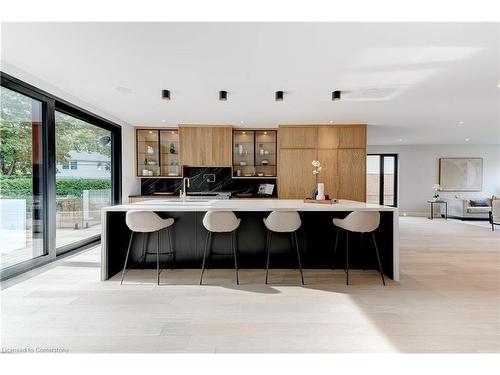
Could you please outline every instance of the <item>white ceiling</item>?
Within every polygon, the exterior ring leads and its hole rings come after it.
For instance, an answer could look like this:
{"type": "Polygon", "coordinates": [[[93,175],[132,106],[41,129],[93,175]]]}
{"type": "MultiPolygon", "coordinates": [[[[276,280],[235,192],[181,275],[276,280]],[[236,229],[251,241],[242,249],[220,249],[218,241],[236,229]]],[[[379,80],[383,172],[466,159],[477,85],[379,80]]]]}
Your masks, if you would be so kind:
{"type": "Polygon", "coordinates": [[[287,123],[367,123],[369,127],[369,144],[434,144],[475,143],[500,143],[499,24],[489,23],[164,23],[3,23],[2,28],[2,62],[34,76],[126,123],[133,125],[175,125],[181,123],[224,124],[253,127],[271,127],[287,123]],[[338,102],[331,102],[331,90],[343,90],[343,99],[338,102]],[[275,90],[285,90],[284,102],[274,102],[275,90]],[[219,102],[218,90],[228,90],[228,102],[219,102]],[[161,91],[170,88],[172,101],[161,100],[161,91]]]}

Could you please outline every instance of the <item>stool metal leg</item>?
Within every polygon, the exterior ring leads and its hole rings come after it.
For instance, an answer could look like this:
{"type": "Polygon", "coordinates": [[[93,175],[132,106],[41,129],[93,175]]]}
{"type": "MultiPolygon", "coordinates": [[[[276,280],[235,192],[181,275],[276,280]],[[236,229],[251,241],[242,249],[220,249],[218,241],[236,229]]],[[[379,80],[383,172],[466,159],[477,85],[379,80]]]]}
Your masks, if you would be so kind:
{"type": "Polygon", "coordinates": [[[237,240],[236,231],[233,231],[232,234],[232,244],[234,259],[235,266],[236,278],[237,285],[239,285],[238,267],[237,258],[237,250],[238,252],[237,240]]]}
{"type": "Polygon", "coordinates": [[[144,267],[146,260],[147,254],[147,250],[146,246],[148,241],[147,241],[149,237],[149,233],[143,233],[142,236],[143,236],[142,251],[142,262],[141,269],[144,269],[144,267]]]}
{"type": "Polygon", "coordinates": [[[300,252],[297,237],[297,233],[295,232],[293,232],[294,242],[295,240],[295,245],[297,253],[298,264],[300,272],[301,278],[301,282],[303,286],[304,284],[304,280],[302,268],[301,261],[300,252]]]}
{"type": "Polygon", "coordinates": [[[376,254],[379,267],[380,274],[383,282],[384,287],[385,286],[385,282],[384,275],[382,269],[379,253],[377,245],[375,238],[375,235],[373,231],[372,234],[372,235],[375,247],[376,254]]]}
{"type": "Polygon", "coordinates": [[[173,271],[176,259],[175,256],[175,252],[173,248],[171,228],[170,227],[167,229],[167,233],[169,242],[169,249],[171,253],[172,258],[171,267],[171,271],[173,271]]]}
{"type": "Polygon", "coordinates": [[[338,226],[336,229],[336,234],[334,244],[333,255],[332,270],[335,270],[335,259],[337,250],[338,240],[340,229],[338,226]]]}
{"type": "MultiPolygon", "coordinates": [[[[361,253],[364,254],[363,251],[364,246],[363,239],[364,241],[363,234],[361,231],[360,236],[360,243],[361,253]]],[[[362,269],[364,272],[366,269],[366,262],[364,258],[362,264],[363,264],[362,269]]]]}
{"type": "Polygon", "coordinates": [[[200,280],[200,285],[202,285],[203,276],[205,268],[207,253],[208,248],[209,244],[212,234],[213,233],[209,232],[207,234],[205,245],[203,260],[202,265],[202,270],[200,280]]]}
{"type": "Polygon", "coordinates": [[[348,244],[348,231],[346,231],[346,285],[349,285],[349,260],[348,255],[349,257],[348,244]]]}
{"type": "Polygon", "coordinates": [[[129,256],[132,243],[133,238],[134,236],[134,232],[132,232],[130,237],[129,244],[125,259],[124,266],[123,270],[122,271],[121,281],[120,284],[122,285],[127,264],[129,256]]]}
{"type": "Polygon", "coordinates": [[[160,245],[160,237],[161,231],[157,231],[157,252],[156,256],[157,270],[157,285],[160,285],[160,272],[159,263],[160,245]]]}
{"type": "Polygon", "coordinates": [[[271,245],[271,241],[272,233],[269,229],[267,232],[267,238],[268,236],[266,247],[267,245],[267,254],[266,271],[266,275],[265,284],[269,283],[268,282],[268,276],[270,257],[271,245]]]}

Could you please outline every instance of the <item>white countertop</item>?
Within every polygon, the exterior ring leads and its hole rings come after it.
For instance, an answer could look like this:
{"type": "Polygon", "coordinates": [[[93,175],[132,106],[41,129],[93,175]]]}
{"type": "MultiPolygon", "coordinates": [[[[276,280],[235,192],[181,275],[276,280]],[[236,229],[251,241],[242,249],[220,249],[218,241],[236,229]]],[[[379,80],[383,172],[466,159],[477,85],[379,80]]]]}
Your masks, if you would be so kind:
{"type": "Polygon", "coordinates": [[[203,211],[216,210],[239,211],[266,211],[283,210],[308,211],[397,211],[397,208],[392,207],[347,200],[341,200],[337,203],[332,204],[306,203],[298,199],[240,199],[218,200],[198,200],[194,199],[182,201],[181,199],[169,198],[157,199],[130,204],[111,206],[103,208],[103,211],[126,211],[133,210],[168,211],[203,211]]]}

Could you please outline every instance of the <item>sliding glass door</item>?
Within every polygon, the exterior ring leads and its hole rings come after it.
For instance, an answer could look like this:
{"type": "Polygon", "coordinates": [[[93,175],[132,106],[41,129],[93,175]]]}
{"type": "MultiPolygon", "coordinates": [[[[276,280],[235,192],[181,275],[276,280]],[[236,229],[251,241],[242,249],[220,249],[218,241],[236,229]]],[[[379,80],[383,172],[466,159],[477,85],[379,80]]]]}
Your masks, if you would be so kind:
{"type": "Polygon", "coordinates": [[[102,128],[65,113],[56,110],[55,115],[56,161],[56,246],[59,253],[80,242],[99,238],[101,231],[101,208],[111,205],[111,191],[112,185],[111,174],[112,170],[111,155],[111,132],[102,128]]]}
{"type": "Polygon", "coordinates": [[[79,249],[100,239],[101,229],[101,208],[121,202],[121,127],[117,125],[0,71],[1,83],[0,164],[0,278],[4,279],[48,262],[65,252],[79,249]]]}
{"type": "Polygon", "coordinates": [[[1,86],[0,155],[0,258],[1,270],[48,254],[44,242],[44,194],[45,184],[43,164],[44,160],[43,149],[44,113],[43,102],[1,86]]]}
{"type": "Polygon", "coordinates": [[[367,203],[371,203],[397,207],[397,176],[398,160],[396,154],[369,154],[367,157],[367,195],[366,199],[367,203]]]}

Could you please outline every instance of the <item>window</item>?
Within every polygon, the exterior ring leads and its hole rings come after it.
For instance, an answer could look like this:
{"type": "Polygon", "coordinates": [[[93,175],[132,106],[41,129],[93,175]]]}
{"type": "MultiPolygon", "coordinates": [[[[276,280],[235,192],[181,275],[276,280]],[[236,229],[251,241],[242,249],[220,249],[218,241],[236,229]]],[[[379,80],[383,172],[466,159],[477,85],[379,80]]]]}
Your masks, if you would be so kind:
{"type": "Polygon", "coordinates": [[[366,199],[367,203],[371,203],[397,207],[397,175],[397,154],[369,154],[367,157],[367,195],[366,199]]]}
{"type": "Polygon", "coordinates": [[[69,170],[69,164],[66,163],[62,165],[62,169],[67,170],[69,170]]]}
{"type": "Polygon", "coordinates": [[[78,161],[71,161],[70,164],[71,170],[76,170],[78,165],[77,162],[78,161]]]}

